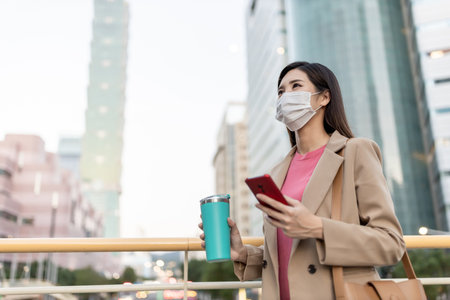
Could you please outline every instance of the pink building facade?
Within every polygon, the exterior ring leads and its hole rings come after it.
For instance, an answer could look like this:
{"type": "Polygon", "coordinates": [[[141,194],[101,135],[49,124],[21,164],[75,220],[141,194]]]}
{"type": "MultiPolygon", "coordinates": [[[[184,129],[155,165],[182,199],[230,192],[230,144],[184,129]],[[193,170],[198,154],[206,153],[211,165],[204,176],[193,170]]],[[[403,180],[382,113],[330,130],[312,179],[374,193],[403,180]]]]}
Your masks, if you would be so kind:
{"type": "MultiPolygon", "coordinates": [[[[103,227],[102,218],[83,197],[80,188],[80,182],[71,172],[59,166],[57,155],[45,151],[45,143],[40,137],[29,135],[6,135],[4,141],[0,141],[0,238],[7,238],[15,237],[22,238],[51,237],[52,217],[54,224],[54,237],[95,237],[102,236],[103,227]],[[51,215],[54,209],[54,219],[51,215]]],[[[115,273],[121,270],[117,258],[111,254],[97,253],[54,253],[51,261],[62,267],[73,269],[85,267],[89,265],[99,271],[115,273]]],[[[14,255],[18,261],[24,263],[46,259],[48,254],[35,253],[14,255]]],[[[13,261],[14,254],[0,254],[0,261],[13,261]]]]}

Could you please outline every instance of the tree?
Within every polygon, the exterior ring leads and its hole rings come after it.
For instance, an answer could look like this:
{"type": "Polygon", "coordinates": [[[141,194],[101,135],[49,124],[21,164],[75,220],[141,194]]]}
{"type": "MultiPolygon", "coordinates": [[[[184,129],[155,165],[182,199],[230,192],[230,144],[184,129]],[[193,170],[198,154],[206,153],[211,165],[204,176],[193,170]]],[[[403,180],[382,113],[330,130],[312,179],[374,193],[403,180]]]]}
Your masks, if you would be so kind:
{"type": "Polygon", "coordinates": [[[134,269],[128,266],[124,269],[124,270],[121,277],[122,282],[130,282],[132,283],[136,281],[137,279],[136,273],[135,273],[134,269]]]}
{"type": "MultiPolygon", "coordinates": [[[[220,262],[212,263],[202,260],[190,260],[188,266],[188,279],[195,282],[204,281],[236,281],[238,280],[234,273],[233,266],[233,262],[220,262]]],[[[232,290],[211,290],[203,292],[211,295],[212,299],[232,299],[233,293],[236,291],[232,290]]],[[[180,265],[181,268],[184,272],[184,266],[180,265]]]]}
{"type": "MultiPolygon", "coordinates": [[[[450,256],[448,251],[443,249],[413,249],[408,251],[411,261],[417,277],[446,277],[450,272],[450,256]]],[[[380,268],[380,274],[382,277],[393,278],[405,278],[406,276],[402,263],[401,262],[396,265],[380,268]]],[[[443,285],[434,285],[430,286],[424,286],[428,299],[434,299],[438,296],[449,292],[447,286],[443,285]]]]}

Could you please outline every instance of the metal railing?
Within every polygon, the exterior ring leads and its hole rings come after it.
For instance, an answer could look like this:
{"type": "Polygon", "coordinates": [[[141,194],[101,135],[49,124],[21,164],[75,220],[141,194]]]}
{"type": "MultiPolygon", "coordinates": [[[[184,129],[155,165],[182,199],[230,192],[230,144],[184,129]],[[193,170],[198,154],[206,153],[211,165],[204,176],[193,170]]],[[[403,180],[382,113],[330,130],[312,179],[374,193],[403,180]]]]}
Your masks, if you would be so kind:
{"type": "MultiPolygon", "coordinates": [[[[10,239],[0,239],[0,253],[25,253],[48,252],[124,252],[147,251],[184,251],[184,266],[183,283],[161,284],[109,285],[69,286],[12,287],[0,287],[0,295],[61,294],[139,291],[184,290],[184,296],[187,300],[187,290],[227,289],[250,288],[261,288],[261,281],[255,281],[241,282],[237,281],[227,282],[188,282],[188,251],[202,251],[200,238],[25,238],[12,238],[10,239]]],[[[450,235],[440,236],[405,236],[404,239],[408,249],[421,248],[450,248],[450,235]]],[[[450,276],[441,278],[419,278],[424,285],[445,285],[450,284],[450,276]]],[[[244,237],[243,243],[258,246],[263,244],[263,237],[244,237]]],[[[399,278],[394,281],[406,280],[399,278]]]]}

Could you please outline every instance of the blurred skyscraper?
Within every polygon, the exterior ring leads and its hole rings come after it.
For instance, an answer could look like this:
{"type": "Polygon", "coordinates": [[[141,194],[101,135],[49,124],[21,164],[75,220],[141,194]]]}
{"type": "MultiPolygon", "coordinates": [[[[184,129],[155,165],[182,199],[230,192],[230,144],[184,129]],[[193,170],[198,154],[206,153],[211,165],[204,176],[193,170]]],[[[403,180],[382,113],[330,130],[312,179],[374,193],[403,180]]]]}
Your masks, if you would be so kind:
{"type": "Polygon", "coordinates": [[[60,166],[66,169],[71,171],[75,178],[80,179],[80,168],[81,146],[81,139],[78,137],[64,137],[60,138],[58,148],[58,154],[59,162],[60,166]]]}
{"type": "MultiPolygon", "coordinates": [[[[280,71],[287,64],[288,60],[285,54],[286,48],[286,35],[284,9],[284,1],[262,0],[251,1],[246,14],[247,36],[247,49],[248,93],[247,99],[248,121],[248,171],[250,177],[261,175],[268,172],[271,167],[285,155],[290,148],[289,140],[285,127],[275,119],[275,106],[277,95],[277,79],[280,71]]],[[[262,214],[254,206],[256,199],[250,195],[250,207],[252,211],[250,215],[251,235],[262,235],[262,214]]]]}
{"type": "Polygon", "coordinates": [[[408,31],[406,33],[414,79],[417,100],[424,139],[424,143],[426,152],[423,158],[429,166],[429,174],[435,204],[435,210],[438,228],[445,230],[450,220],[450,84],[450,2],[445,0],[402,0],[404,13],[408,31]]]}
{"type": "Polygon", "coordinates": [[[93,38],[91,44],[91,61],[89,70],[90,78],[88,89],[88,105],[86,113],[86,130],[82,142],[81,177],[84,183],[84,194],[99,211],[103,213],[105,228],[104,232],[106,237],[116,237],[120,235],[120,216],[119,201],[121,190],[120,180],[122,167],[121,162],[123,139],[127,54],[128,32],[128,3],[123,0],[94,0],[93,38]]]}
{"type": "Polygon", "coordinates": [[[215,170],[216,188],[215,192],[218,194],[230,194],[231,198],[230,205],[231,217],[237,224],[242,235],[249,235],[250,229],[249,190],[244,181],[248,176],[247,136],[246,107],[245,103],[239,102],[230,102],[227,106],[218,135],[217,144],[217,149],[213,162],[215,170]]]}
{"type": "Polygon", "coordinates": [[[275,123],[275,112],[265,112],[274,107],[276,96],[276,76],[285,63],[295,61],[319,62],[327,66],[336,74],[341,86],[348,119],[355,135],[372,138],[380,145],[384,160],[384,172],[394,200],[396,211],[405,233],[414,234],[420,226],[436,227],[426,163],[423,159],[424,150],[409,61],[400,0],[355,0],[343,1],[321,0],[312,1],[302,0],[286,0],[282,1],[256,0],[250,5],[248,22],[249,118],[250,166],[262,165],[260,161],[273,163],[273,156],[282,157],[289,145],[284,127],[275,123]],[[277,148],[270,147],[270,142],[260,138],[272,135],[279,135],[277,148]],[[267,58],[277,56],[277,49],[284,40],[284,61],[281,57],[274,61],[267,58]],[[254,33],[261,29],[272,30],[273,34],[254,33]],[[257,76],[268,80],[264,85],[257,80],[257,76]]]}

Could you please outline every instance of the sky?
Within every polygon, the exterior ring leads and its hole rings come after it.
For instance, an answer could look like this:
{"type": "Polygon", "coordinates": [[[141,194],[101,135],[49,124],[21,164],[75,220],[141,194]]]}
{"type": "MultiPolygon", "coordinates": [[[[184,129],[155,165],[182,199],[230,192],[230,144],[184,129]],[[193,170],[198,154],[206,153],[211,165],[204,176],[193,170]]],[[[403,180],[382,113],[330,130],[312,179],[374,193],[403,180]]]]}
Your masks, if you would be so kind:
{"type": "MultiPolygon", "coordinates": [[[[228,101],[245,101],[247,90],[245,39],[245,11],[248,0],[171,0],[128,0],[130,11],[123,164],[121,208],[121,231],[123,237],[178,237],[197,236],[200,210],[199,200],[214,193],[214,171],[212,163],[216,147],[217,134],[228,101]]],[[[59,138],[63,136],[81,136],[84,131],[84,115],[87,104],[87,88],[89,80],[90,43],[92,35],[93,0],[1,0],[0,5],[0,139],[6,134],[34,134],[43,137],[48,151],[56,153],[59,138]]]]}

